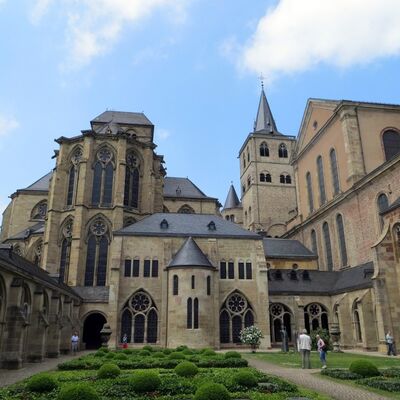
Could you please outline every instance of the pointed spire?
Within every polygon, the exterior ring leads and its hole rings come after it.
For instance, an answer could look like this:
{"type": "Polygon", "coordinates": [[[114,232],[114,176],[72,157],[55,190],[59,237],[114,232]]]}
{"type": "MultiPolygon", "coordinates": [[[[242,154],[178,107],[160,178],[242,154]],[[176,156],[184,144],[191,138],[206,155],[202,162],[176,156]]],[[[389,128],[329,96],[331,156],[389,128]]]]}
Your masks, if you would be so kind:
{"type": "Polygon", "coordinates": [[[233,184],[231,184],[229,189],[227,197],[224,205],[224,209],[229,209],[233,208],[240,207],[240,202],[234,187],[233,184]]]}
{"type": "Polygon", "coordinates": [[[168,267],[185,267],[183,266],[192,267],[199,267],[214,268],[206,256],[199,247],[192,237],[189,237],[184,243],[169,264],[168,267]]]}
{"type": "Polygon", "coordinates": [[[272,134],[279,134],[272,113],[265,95],[263,81],[262,83],[262,87],[260,99],[258,109],[256,120],[254,126],[254,132],[264,132],[272,134]]]}

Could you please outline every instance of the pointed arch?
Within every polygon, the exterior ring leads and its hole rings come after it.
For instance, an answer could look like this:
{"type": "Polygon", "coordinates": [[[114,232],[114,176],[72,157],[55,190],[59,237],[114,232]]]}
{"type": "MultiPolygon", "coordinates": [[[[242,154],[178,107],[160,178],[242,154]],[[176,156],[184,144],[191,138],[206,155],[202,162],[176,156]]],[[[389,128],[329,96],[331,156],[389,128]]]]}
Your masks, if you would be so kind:
{"type": "Polygon", "coordinates": [[[329,330],[329,319],[328,312],[327,308],[323,305],[319,303],[308,303],[304,308],[304,316],[305,328],[309,332],[316,330],[319,328],[329,330]]]}
{"type": "Polygon", "coordinates": [[[389,206],[389,201],[388,197],[385,193],[381,193],[377,198],[378,218],[379,218],[380,226],[381,230],[382,230],[384,223],[384,219],[382,215],[382,214],[389,206]]]}
{"type": "Polygon", "coordinates": [[[100,146],[96,153],[93,168],[93,176],[92,199],[92,204],[96,206],[103,206],[107,207],[112,205],[112,201],[113,186],[115,163],[114,164],[115,157],[115,153],[109,145],[105,143],[105,145],[100,146]]]}
{"type": "Polygon", "coordinates": [[[382,136],[382,140],[385,156],[385,160],[388,161],[400,154],[400,134],[399,132],[394,130],[395,129],[388,129],[383,132],[382,136]]]}
{"type": "Polygon", "coordinates": [[[332,148],[329,153],[330,157],[331,170],[333,189],[333,194],[336,195],[340,192],[340,187],[338,169],[336,153],[335,149],[332,148]]]}
{"type": "Polygon", "coordinates": [[[42,200],[36,204],[33,208],[31,212],[31,219],[34,220],[43,220],[46,218],[47,212],[47,200],[42,200]]]}
{"type": "Polygon", "coordinates": [[[69,206],[73,205],[75,202],[76,192],[79,175],[79,168],[83,155],[83,147],[79,145],[74,147],[70,153],[69,160],[68,176],[67,181],[67,186],[66,205],[69,206]]]}
{"type": "Polygon", "coordinates": [[[184,204],[179,208],[177,212],[183,214],[194,214],[195,212],[193,208],[189,205],[188,204],[184,204]]]}
{"type": "Polygon", "coordinates": [[[259,150],[261,158],[262,157],[269,157],[269,148],[267,143],[266,142],[262,142],[260,145],[259,150]]]}
{"type": "Polygon", "coordinates": [[[291,309],[286,305],[282,303],[272,303],[269,307],[270,329],[271,337],[271,341],[274,343],[281,342],[282,340],[281,334],[282,328],[285,328],[289,341],[292,340],[292,324],[294,319],[294,315],[291,309]]]}
{"type": "Polygon", "coordinates": [[[126,155],[126,168],[125,177],[124,200],[124,206],[131,207],[136,209],[139,208],[140,177],[140,170],[142,163],[140,158],[134,150],[130,149],[126,155]]]}
{"type": "Polygon", "coordinates": [[[330,235],[329,227],[328,222],[325,221],[322,226],[323,234],[325,249],[326,264],[328,272],[333,270],[333,264],[332,251],[330,235]]]}
{"type": "Polygon", "coordinates": [[[285,143],[281,143],[279,146],[278,154],[279,158],[288,158],[288,152],[287,147],[285,143]]]}

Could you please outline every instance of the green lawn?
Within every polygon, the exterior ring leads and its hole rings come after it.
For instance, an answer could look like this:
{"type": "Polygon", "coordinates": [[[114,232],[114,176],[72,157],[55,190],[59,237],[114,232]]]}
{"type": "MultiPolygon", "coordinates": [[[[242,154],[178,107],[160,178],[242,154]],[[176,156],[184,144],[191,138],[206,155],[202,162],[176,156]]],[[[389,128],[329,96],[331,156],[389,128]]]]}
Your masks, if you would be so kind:
{"type": "MultiPolygon", "coordinates": [[[[351,363],[355,360],[364,359],[370,361],[379,368],[400,367],[400,359],[393,357],[394,358],[372,356],[357,354],[328,352],[327,357],[327,364],[329,368],[348,368],[351,363]]],[[[248,355],[258,359],[285,367],[296,368],[301,368],[301,357],[299,353],[289,352],[291,353],[271,352],[266,353],[262,352],[248,355]]],[[[311,364],[312,368],[319,368],[321,365],[319,358],[319,354],[316,352],[311,352],[311,364]]]]}

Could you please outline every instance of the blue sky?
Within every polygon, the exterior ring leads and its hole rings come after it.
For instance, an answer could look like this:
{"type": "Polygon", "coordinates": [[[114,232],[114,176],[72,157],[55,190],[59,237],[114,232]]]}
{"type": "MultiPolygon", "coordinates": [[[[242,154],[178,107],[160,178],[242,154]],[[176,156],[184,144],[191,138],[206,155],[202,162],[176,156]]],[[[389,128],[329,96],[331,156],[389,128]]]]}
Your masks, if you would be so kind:
{"type": "Polygon", "coordinates": [[[53,138],[75,135],[89,126],[89,121],[106,109],[144,112],[156,127],[157,152],[165,156],[168,175],[189,177],[208,195],[218,197],[223,203],[231,180],[239,191],[239,174],[238,151],[253,125],[260,93],[259,75],[265,75],[267,96],[280,132],[296,136],[307,99],[312,97],[400,103],[400,24],[400,2],[396,0],[252,0],[145,0],[0,0],[0,165],[1,171],[0,210],[9,202],[7,198],[15,189],[27,186],[54,167],[53,150],[58,148],[53,138]]]}

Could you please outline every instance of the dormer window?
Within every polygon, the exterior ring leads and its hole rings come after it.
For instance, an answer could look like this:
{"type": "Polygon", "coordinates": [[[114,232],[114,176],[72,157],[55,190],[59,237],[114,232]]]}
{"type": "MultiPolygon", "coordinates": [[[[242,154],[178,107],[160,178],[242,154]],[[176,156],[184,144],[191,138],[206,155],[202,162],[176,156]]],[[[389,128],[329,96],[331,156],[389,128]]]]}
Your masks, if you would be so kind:
{"type": "Polygon", "coordinates": [[[274,276],[276,281],[277,280],[281,280],[283,279],[282,274],[282,272],[280,270],[276,270],[274,276]]]}
{"type": "Polygon", "coordinates": [[[160,228],[163,229],[168,229],[169,225],[167,220],[165,219],[163,219],[160,224],[160,228]]]}
{"type": "Polygon", "coordinates": [[[290,280],[296,280],[298,279],[296,270],[294,269],[292,270],[291,270],[289,274],[290,280]]]}
{"type": "Polygon", "coordinates": [[[176,195],[179,196],[181,195],[181,190],[179,186],[176,188],[176,195]]]}
{"type": "Polygon", "coordinates": [[[211,221],[207,226],[210,231],[214,231],[216,230],[216,226],[214,221],[211,221]]]}
{"type": "Polygon", "coordinates": [[[304,280],[308,280],[306,281],[310,280],[310,276],[309,271],[305,270],[304,270],[302,274],[303,281],[304,280]]]}

